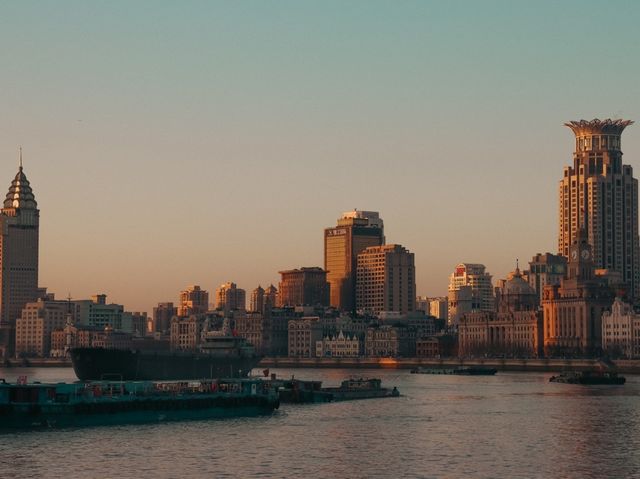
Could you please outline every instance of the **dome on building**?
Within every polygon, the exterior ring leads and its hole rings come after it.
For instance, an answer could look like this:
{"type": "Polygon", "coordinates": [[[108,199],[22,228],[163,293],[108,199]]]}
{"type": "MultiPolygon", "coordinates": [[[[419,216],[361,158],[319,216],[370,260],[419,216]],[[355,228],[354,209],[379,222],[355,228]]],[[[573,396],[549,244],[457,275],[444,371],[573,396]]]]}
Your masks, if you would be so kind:
{"type": "Polygon", "coordinates": [[[37,204],[29,182],[25,174],[21,165],[18,172],[12,182],[8,192],[4,201],[4,209],[10,208],[37,209],[37,204]]]}
{"type": "Polygon", "coordinates": [[[503,294],[507,295],[534,295],[537,293],[522,276],[518,267],[516,270],[511,273],[505,283],[504,290],[503,294]]]}

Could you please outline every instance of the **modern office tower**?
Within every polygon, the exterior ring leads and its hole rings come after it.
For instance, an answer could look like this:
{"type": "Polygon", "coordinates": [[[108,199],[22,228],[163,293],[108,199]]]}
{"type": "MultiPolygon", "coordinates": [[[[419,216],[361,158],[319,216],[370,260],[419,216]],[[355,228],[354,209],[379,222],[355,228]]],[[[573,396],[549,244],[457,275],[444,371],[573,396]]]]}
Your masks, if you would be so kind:
{"type": "Polygon", "coordinates": [[[358,254],[356,272],[356,309],[375,314],[385,311],[394,312],[405,314],[415,310],[415,277],[414,254],[400,245],[393,244],[389,245],[368,247],[358,254]]]}
{"type": "Polygon", "coordinates": [[[593,249],[593,261],[596,268],[619,272],[630,296],[637,298],[640,292],[640,253],[638,233],[638,182],[633,176],[632,166],[622,164],[621,135],[624,129],[634,122],[622,120],[595,120],[589,121],[573,121],[565,124],[574,132],[576,139],[573,166],[564,167],[564,176],[560,182],[559,201],[559,254],[568,258],[571,247],[581,229],[586,230],[587,240],[593,249]]]}
{"type": "Polygon", "coordinates": [[[153,328],[155,332],[166,333],[170,331],[172,317],[178,315],[177,309],[172,302],[166,302],[162,303],[158,303],[157,307],[153,307],[153,322],[154,326],[153,328]]]}
{"type": "Polygon", "coordinates": [[[610,309],[614,299],[614,295],[605,278],[596,276],[591,245],[587,241],[587,233],[581,229],[574,243],[569,250],[568,272],[566,279],[562,280],[560,285],[545,285],[543,296],[544,345],[547,355],[597,354],[601,346],[602,324],[602,314],[610,309]]]}
{"type": "Polygon", "coordinates": [[[15,329],[16,320],[20,317],[22,310],[28,302],[36,301],[38,297],[38,254],[39,232],[39,212],[35,198],[20,161],[19,170],[11,184],[0,213],[0,358],[12,355],[14,351],[15,329]]]}
{"type": "Polygon", "coordinates": [[[529,285],[536,291],[540,302],[542,298],[544,286],[549,285],[559,285],[562,279],[565,277],[567,269],[567,258],[562,255],[556,255],[549,253],[542,254],[538,253],[532,259],[529,263],[528,279],[529,285]]]}
{"type": "Polygon", "coordinates": [[[383,245],[385,241],[383,223],[377,212],[353,210],[355,211],[345,212],[337,222],[337,226],[324,229],[324,253],[325,263],[324,267],[330,287],[330,305],[341,310],[352,311],[355,307],[355,290],[357,255],[367,247],[383,245]]]}
{"type": "Polygon", "coordinates": [[[208,306],[209,296],[208,291],[202,290],[200,286],[196,285],[191,285],[187,289],[180,292],[180,303],[177,309],[177,315],[183,317],[195,314],[199,314],[207,312],[209,308],[208,306]]]}
{"type": "Polygon", "coordinates": [[[304,267],[297,269],[280,271],[281,279],[279,286],[278,307],[291,306],[301,306],[305,305],[314,306],[328,306],[329,286],[326,279],[327,273],[321,267],[304,267]]]}
{"type": "Polygon", "coordinates": [[[450,277],[449,289],[449,322],[454,325],[461,315],[470,311],[496,311],[491,275],[485,271],[485,266],[481,264],[459,263],[450,277]]]}
{"type": "Polygon", "coordinates": [[[244,289],[237,288],[236,284],[232,282],[228,282],[221,285],[216,291],[216,309],[228,312],[235,310],[246,310],[246,293],[244,289]]]}
{"type": "Polygon", "coordinates": [[[260,285],[255,289],[253,290],[251,295],[250,302],[250,306],[249,311],[256,312],[264,312],[264,299],[265,291],[260,285]]]}

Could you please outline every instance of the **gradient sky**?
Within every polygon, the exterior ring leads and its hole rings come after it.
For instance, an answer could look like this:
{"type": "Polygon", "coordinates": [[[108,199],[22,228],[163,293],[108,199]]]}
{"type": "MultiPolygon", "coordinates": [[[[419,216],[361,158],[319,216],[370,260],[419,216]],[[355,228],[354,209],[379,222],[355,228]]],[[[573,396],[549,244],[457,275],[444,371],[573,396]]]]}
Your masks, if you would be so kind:
{"type": "Polygon", "coordinates": [[[562,124],[569,120],[615,117],[639,121],[622,135],[623,160],[640,172],[640,2],[562,1],[321,1],[201,1],[18,2],[0,1],[0,181],[7,189],[16,171],[18,146],[23,145],[25,169],[41,209],[40,244],[40,283],[61,297],[84,298],[101,291],[130,310],[147,310],[159,301],[176,301],[179,290],[192,283],[212,291],[228,279],[248,290],[279,281],[278,270],[323,264],[323,228],[334,225],[341,212],[355,208],[380,211],[388,243],[400,243],[415,253],[418,294],[445,295],[450,274],[458,262],[482,262],[497,280],[538,252],[557,251],[557,186],[564,166],[572,162],[573,133],[562,124]]]}

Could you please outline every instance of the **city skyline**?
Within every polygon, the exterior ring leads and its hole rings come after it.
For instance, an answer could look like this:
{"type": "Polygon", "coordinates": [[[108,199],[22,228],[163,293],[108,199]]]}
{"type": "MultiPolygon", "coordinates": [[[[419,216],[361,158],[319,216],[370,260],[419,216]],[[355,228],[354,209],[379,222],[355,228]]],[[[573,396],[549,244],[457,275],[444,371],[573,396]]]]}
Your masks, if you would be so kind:
{"type": "MultiPolygon", "coordinates": [[[[563,122],[607,117],[640,120],[639,70],[627,53],[640,43],[633,21],[640,8],[632,3],[617,3],[614,8],[584,2],[506,7],[503,2],[481,4],[462,3],[457,11],[426,2],[390,7],[380,3],[333,6],[227,6],[222,17],[216,3],[187,10],[161,3],[149,16],[141,6],[77,6],[72,16],[51,4],[2,6],[0,37],[13,50],[0,52],[6,75],[1,79],[6,105],[0,149],[5,189],[15,174],[19,145],[24,146],[24,167],[43,214],[40,232],[40,284],[61,297],[85,298],[103,292],[129,310],[150,311],[157,302],[175,302],[183,288],[197,283],[212,294],[218,286],[230,280],[247,291],[277,283],[279,270],[323,265],[322,231],[353,207],[381,212],[388,244],[401,243],[415,254],[417,295],[445,296],[450,272],[460,262],[483,263],[495,279],[505,278],[519,258],[524,265],[537,253],[557,253],[557,186],[564,167],[571,164],[575,138],[563,122]],[[586,30],[590,31],[589,55],[582,54],[586,30]],[[600,28],[607,21],[616,25],[615,31],[600,28]]],[[[623,163],[638,169],[640,134],[637,123],[624,131],[623,163]]]]}

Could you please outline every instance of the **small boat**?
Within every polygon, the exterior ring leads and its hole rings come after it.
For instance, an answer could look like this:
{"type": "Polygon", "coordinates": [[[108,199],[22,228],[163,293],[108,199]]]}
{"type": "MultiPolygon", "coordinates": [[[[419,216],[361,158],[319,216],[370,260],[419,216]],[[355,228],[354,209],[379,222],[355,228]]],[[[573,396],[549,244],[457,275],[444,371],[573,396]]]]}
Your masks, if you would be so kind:
{"type": "Polygon", "coordinates": [[[353,378],[343,381],[339,387],[329,387],[321,388],[321,391],[331,395],[331,400],[336,401],[374,398],[393,397],[398,397],[400,394],[396,386],[391,389],[382,387],[381,383],[381,379],[375,378],[353,378]]]}
{"type": "Polygon", "coordinates": [[[411,374],[430,374],[453,375],[495,375],[498,369],[478,366],[469,366],[467,367],[445,368],[423,368],[419,367],[411,370],[411,374]]]}
{"type": "Polygon", "coordinates": [[[0,429],[109,425],[118,424],[250,416],[270,413],[279,406],[277,393],[267,381],[244,379],[223,379],[211,381],[186,381],[164,382],[142,381],[100,381],[81,383],[26,383],[25,377],[17,384],[10,384],[0,378],[0,429]]]}
{"type": "Polygon", "coordinates": [[[610,371],[567,371],[556,376],[552,376],[549,381],[552,382],[572,384],[593,385],[624,385],[627,379],[623,376],[619,376],[616,372],[610,371]]]}

